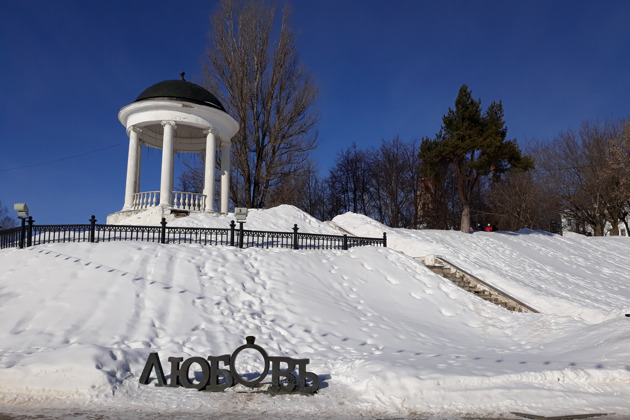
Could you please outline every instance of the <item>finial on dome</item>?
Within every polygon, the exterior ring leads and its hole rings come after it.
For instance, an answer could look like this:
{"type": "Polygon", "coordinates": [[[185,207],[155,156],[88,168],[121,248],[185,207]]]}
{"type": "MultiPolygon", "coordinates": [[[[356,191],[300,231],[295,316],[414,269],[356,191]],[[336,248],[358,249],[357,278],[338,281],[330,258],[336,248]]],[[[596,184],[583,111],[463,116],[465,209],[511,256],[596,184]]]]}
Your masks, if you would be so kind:
{"type": "Polygon", "coordinates": [[[182,81],[184,81],[185,72],[181,71],[183,72],[180,72],[180,76],[182,81]]]}

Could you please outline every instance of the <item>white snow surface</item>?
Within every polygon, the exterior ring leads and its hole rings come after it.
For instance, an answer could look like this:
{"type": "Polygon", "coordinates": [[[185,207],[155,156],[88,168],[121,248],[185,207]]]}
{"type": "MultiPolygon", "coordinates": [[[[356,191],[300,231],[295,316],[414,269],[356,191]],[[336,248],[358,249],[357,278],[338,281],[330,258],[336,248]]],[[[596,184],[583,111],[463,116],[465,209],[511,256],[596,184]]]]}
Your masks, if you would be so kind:
{"type": "MultiPolygon", "coordinates": [[[[445,418],[478,417],[518,418],[511,411],[548,416],[608,412],[608,418],[630,418],[630,318],[625,317],[630,301],[630,243],[628,238],[565,237],[532,231],[464,234],[452,231],[391,229],[361,215],[348,213],[335,218],[332,223],[357,236],[387,236],[388,247],[359,247],[348,251],[268,249],[134,242],[48,244],[0,251],[0,415],[27,416],[44,414],[48,418],[155,418],[159,416],[182,418],[445,418]],[[168,358],[231,354],[252,334],[269,355],[311,359],[307,369],[319,375],[322,387],[316,395],[271,395],[240,386],[216,393],[138,383],[149,352],[158,352],[168,377],[168,358]],[[537,314],[510,312],[470,294],[430,271],[414,258],[438,254],[541,312],[537,314]]],[[[302,232],[335,234],[340,232],[291,206],[249,212],[247,229],[290,231],[296,223],[302,232]]],[[[225,227],[234,217],[205,215],[178,220],[168,225],[225,227]]],[[[256,363],[245,362],[243,370],[257,374],[256,363]]]]}
{"type": "MultiPolygon", "coordinates": [[[[294,225],[297,225],[300,233],[309,233],[339,235],[340,231],[320,221],[291,205],[282,205],[269,209],[249,209],[246,220],[244,224],[244,229],[269,231],[284,232],[293,232],[294,225]]],[[[231,221],[235,220],[234,214],[223,215],[206,213],[200,213],[172,221],[167,225],[175,227],[179,226],[194,227],[219,228],[229,228],[231,221]]],[[[237,222],[236,229],[240,228],[237,222]]]]}

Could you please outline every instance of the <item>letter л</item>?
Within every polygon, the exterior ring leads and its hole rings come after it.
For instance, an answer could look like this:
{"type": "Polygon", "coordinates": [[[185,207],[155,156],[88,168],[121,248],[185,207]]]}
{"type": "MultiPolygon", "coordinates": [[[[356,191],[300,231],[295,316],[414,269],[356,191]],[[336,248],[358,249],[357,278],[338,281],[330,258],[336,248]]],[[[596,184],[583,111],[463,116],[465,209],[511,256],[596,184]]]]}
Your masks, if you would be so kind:
{"type": "Polygon", "coordinates": [[[152,352],[148,357],[144,368],[139,380],[140,383],[146,385],[148,384],[150,375],[154,368],[156,373],[157,378],[157,382],[154,386],[166,386],[166,380],[164,375],[163,370],[159,357],[158,353],[152,352]]]}

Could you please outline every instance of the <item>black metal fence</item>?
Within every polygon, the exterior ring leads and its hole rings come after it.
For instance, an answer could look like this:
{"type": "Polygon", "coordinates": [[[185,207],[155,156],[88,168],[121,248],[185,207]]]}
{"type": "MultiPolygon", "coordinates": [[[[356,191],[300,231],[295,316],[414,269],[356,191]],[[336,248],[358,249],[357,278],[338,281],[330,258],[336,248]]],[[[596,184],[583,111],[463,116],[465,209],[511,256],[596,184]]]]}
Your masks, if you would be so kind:
{"type": "Polygon", "coordinates": [[[35,225],[32,217],[22,220],[22,227],[0,230],[0,249],[12,247],[24,248],[29,246],[50,243],[83,242],[138,241],[158,242],[163,244],[172,243],[180,243],[235,246],[241,248],[250,247],[303,249],[335,249],[346,250],[352,247],[363,246],[387,246],[386,232],[382,238],[357,237],[355,236],[300,233],[296,223],[291,232],[282,232],[245,230],[242,223],[238,228],[233,220],[227,229],[215,228],[169,227],[163,218],[160,226],[113,225],[98,225],[93,215],[89,224],[65,225],[35,225]]]}

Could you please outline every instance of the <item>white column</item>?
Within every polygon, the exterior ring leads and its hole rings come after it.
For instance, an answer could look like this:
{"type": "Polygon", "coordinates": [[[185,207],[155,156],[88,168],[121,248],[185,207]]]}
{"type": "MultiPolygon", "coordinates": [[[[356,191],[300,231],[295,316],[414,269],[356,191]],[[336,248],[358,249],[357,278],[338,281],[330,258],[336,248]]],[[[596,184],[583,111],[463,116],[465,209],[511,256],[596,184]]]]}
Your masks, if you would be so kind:
{"type": "Polygon", "coordinates": [[[169,202],[172,206],[173,202],[173,198],[174,198],[172,193],[174,190],[174,160],[176,159],[177,151],[173,150],[173,157],[171,160],[170,175],[169,186],[171,193],[171,197],[169,202]]]}
{"type": "Polygon", "coordinates": [[[139,155],[140,147],[139,137],[140,129],[133,127],[128,128],[129,144],[128,159],[126,180],[125,199],[123,210],[129,210],[133,208],[133,198],[138,189],[139,180],[138,177],[139,155]]]}
{"type": "Polygon", "coordinates": [[[215,169],[216,139],[214,130],[209,130],[205,132],[207,136],[206,139],[205,166],[204,173],[204,186],[203,193],[206,197],[205,207],[205,211],[214,211],[215,177],[214,179],[215,169]]]}
{"type": "Polygon", "coordinates": [[[230,171],[230,154],[231,140],[221,139],[221,190],[220,211],[223,215],[228,213],[229,197],[230,171]]]}
{"type": "Polygon", "coordinates": [[[138,146],[137,161],[137,167],[136,165],[137,171],[136,175],[135,192],[136,194],[140,192],[141,176],[141,164],[142,146],[142,142],[139,142],[138,146]]]}
{"type": "Polygon", "coordinates": [[[164,128],[162,151],[161,177],[160,194],[160,206],[171,207],[172,205],[172,192],[173,172],[174,150],[173,144],[174,142],[174,131],[176,126],[174,122],[170,121],[164,121],[162,124],[164,128]]]}

